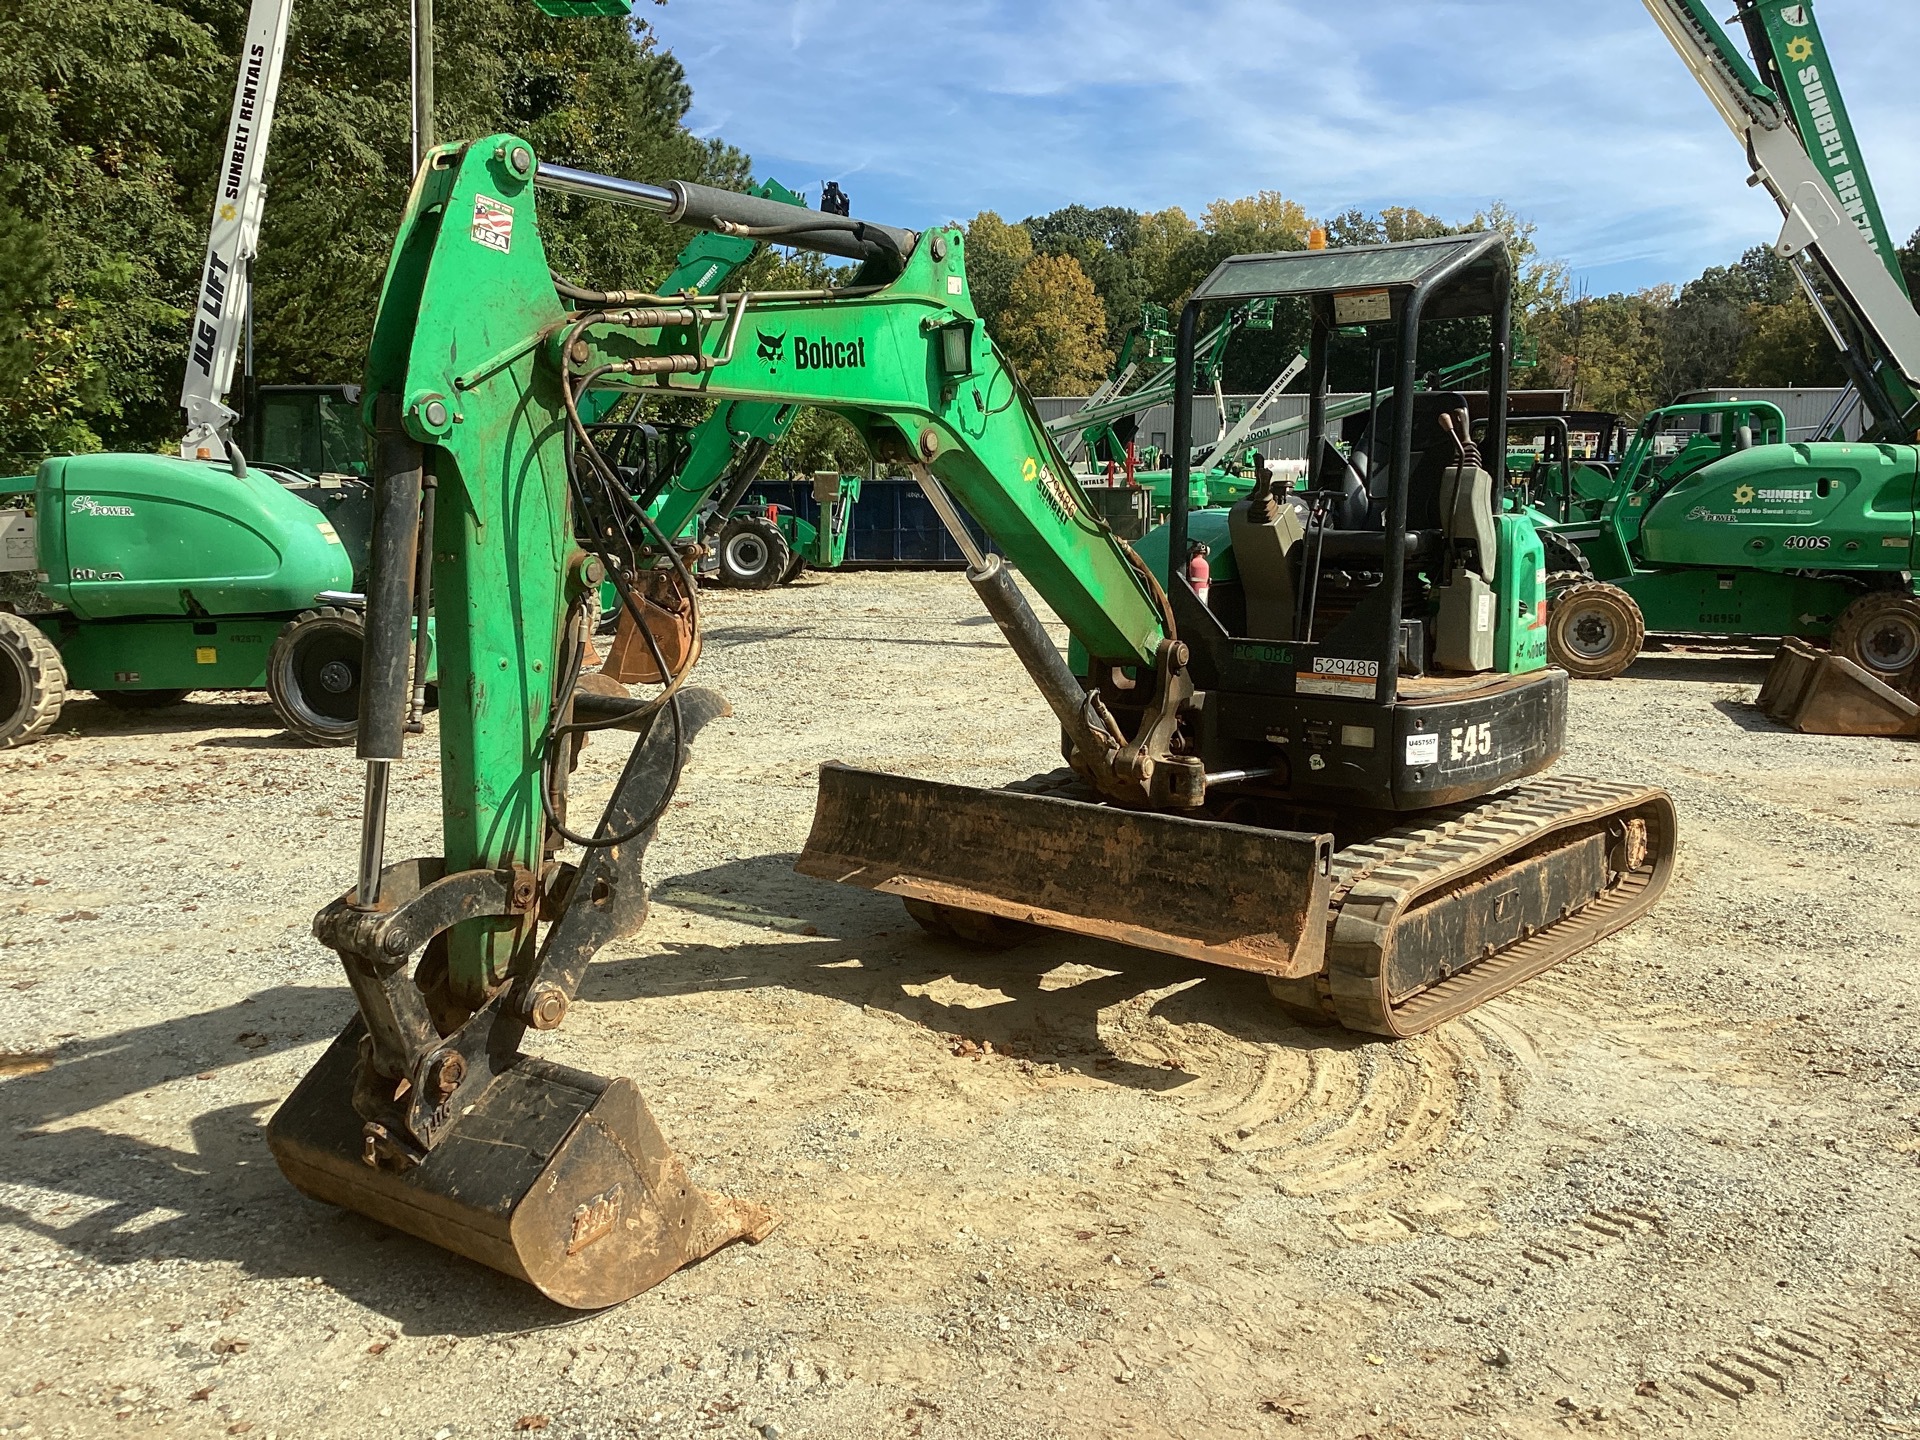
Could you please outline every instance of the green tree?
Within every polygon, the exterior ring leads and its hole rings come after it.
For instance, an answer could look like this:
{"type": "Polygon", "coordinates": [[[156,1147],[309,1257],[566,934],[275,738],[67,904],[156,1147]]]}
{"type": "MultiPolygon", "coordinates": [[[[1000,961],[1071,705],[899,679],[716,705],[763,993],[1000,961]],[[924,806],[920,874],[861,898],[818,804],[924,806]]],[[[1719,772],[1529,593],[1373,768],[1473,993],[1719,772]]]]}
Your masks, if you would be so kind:
{"type": "MultiPolygon", "coordinates": [[[[297,11],[269,170],[270,193],[257,276],[261,376],[268,381],[325,382],[359,375],[391,242],[411,182],[405,9],[383,0],[348,0],[342,9],[297,11]]],[[[692,97],[681,68],[643,26],[615,17],[560,19],[543,15],[527,0],[441,0],[436,9],[436,130],[444,143],[506,130],[528,138],[541,158],[643,180],[685,179],[740,189],[750,178],[747,158],[726,146],[691,136],[682,123],[692,97]]],[[[537,197],[543,238],[555,268],[588,284],[626,288],[662,277],[689,233],[636,210],[542,192],[537,197]]]]}
{"type": "Polygon", "coordinates": [[[1036,253],[1070,255],[1079,263],[1102,300],[1107,320],[1107,343],[1116,349],[1138,318],[1141,303],[1151,297],[1137,254],[1142,218],[1132,210],[1115,206],[1093,208],[1077,204],[1021,222],[1031,235],[1036,253]]]}
{"type": "Polygon", "coordinates": [[[1006,223],[997,213],[989,210],[976,215],[966,226],[966,268],[972,301],[976,310],[996,340],[1003,339],[1000,328],[1014,281],[1035,254],[1031,235],[1024,225],[1006,223]]]}
{"type": "Polygon", "coordinates": [[[1804,295],[1795,294],[1783,303],[1751,306],[1747,316],[1747,329],[1730,384],[1753,386],[1844,385],[1845,373],[1825,327],[1804,295]]]}
{"type": "Polygon", "coordinates": [[[1002,344],[1028,388],[1038,394],[1085,395],[1105,377],[1114,355],[1105,345],[1106,314],[1093,285],[1076,260],[1066,255],[1038,255],[1013,279],[1002,324],[1002,344]]]}
{"type": "Polygon", "coordinates": [[[1199,226],[1178,206],[1140,215],[1135,238],[1135,260],[1145,291],[1145,299],[1169,306],[1178,296],[1179,274],[1182,257],[1198,236],[1199,226]]]}
{"type": "Polygon", "coordinates": [[[1637,416],[1661,401],[1660,382],[1666,314],[1675,302],[1672,287],[1662,286],[1638,292],[1586,297],[1545,309],[1535,320],[1540,356],[1540,383],[1571,390],[1575,407],[1612,411],[1637,416]]]}
{"type": "Polygon", "coordinates": [[[10,471],[37,464],[41,445],[151,445],[170,412],[184,364],[184,324],[210,211],[212,171],[239,46],[224,47],[199,11],[142,0],[114,0],[71,10],[8,1],[0,15],[0,133],[8,137],[0,171],[8,201],[40,226],[50,264],[37,283],[36,314],[60,317],[28,328],[37,354],[0,397],[0,447],[10,471]],[[181,172],[197,167],[208,179],[204,211],[181,172]]]}
{"type": "Polygon", "coordinates": [[[9,207],[0,204],[0,448],[0,475],[29,468],[44,452],[95,449],[99,439],[83,418],[109,403],[98,365],[82,353],[82,337],[97,329],[99,318],[70,299],[57,299],[53,291],[54,261],[48,249],[46,230],[9,207]]]}
{"type": "MultiPolygon", "coordinates": [[[[9,202],[41,228],[50,267],[38,294],[9,309],[40,317],[14,335],[34,345],[34,365],[0,372],[0,452],[10,470],[33,464],[47,448],[157,448],[177,437],[187,311],[197,282],[245,18],[245,0],[111,0],[71,12],[3,0],[0,57],[0,174],[9,202]]],[[[296,8],[267,172],[270,197],[255,278],[256,350],[262,380],[328,382],[357,379],[395,227],[410,184],[407,9],[388,0],[343,0],[332,7],[296,8]]],[[[443,0],[438,9],[438,131],[449,142],[510,128],[532,140],[541,156],[651,180],[678,178],[737,186],[747,175],[745,156],[684,129],[689,93],[679,63],[656,47],[644,24],[615,17],[563,21],[540,15],[528,0],[443,0]]],[[[542,226],[556,265],[590,282],[630,285],[658,277],[684,237],[657,219],[599,204],[541,195],[542,226]]]]}

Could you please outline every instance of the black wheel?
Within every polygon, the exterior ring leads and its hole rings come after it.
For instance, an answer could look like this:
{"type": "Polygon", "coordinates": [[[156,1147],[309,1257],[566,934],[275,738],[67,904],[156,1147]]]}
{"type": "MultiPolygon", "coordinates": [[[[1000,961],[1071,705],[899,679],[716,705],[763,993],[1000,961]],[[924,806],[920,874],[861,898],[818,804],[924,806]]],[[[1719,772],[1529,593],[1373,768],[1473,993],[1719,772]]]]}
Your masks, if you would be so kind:
{"type": "Polygon", "coordinates": [[[804,555],[795,553],[780,581],[782,585],[791,584],[801,576],[807,569],[807,564],[804,555]]]}
{"type": "Polygon", "coordinates": [[[935,937],[982,950],[1004,950],[1013,948],[1034,938],[1041,932],[1041,927],[988,914],[906,897],[904,904],[908,913],[922,928],[935,937]]]}
{"type": "Polygon", "coordinates": [[[792,559],[790,544],[777,526],[761,518],[744,516],[732,519],[721,530],[716,549],[719,583],[727,587],[757,590],[769,589],[780,583],[792,559]]]}
{"type": "Polygon", "coordinates": [[[1903,692],[1920,669],[1920,600],[1902,591],[1883,591],[1863,596],[1848,606],[1834,626],[1830,641],[1832,652],[1850,660],[1884,683],[1903,692]]]}
{"type": "Polygon", "coordinates": [[[354,610],[326,607],[303,613],[281,629],[268,655],[267,692],[286,729],[297,737],[319,747],[353,744],[357,731],[364,632],[362,616],[354,610]]]}
{"type": "Polygon", "coordinates": [[[1547,617],[1549,660],[1577,679],[1612,679],[1626,670],[1637,657],[1645,637],[1644,620],[1636,602],[1624,591],[1608,583],[1587,581],[1570,585],[1549,598],[1547,617]]]}
{"type": "Polygon", "coordinates": [[[95,696],[112,708],[129,712],[151,711],[179,703],[190,692],[184,688],[142,690],[94,690],[95,696]]]}
{"type": "Polygon", "coordinates": [[[39,628],[21,617],[0,611],[0,748],[11,748],[32,742],[56,723],[66,696],[66,673],[58,650],[39,628]]]}

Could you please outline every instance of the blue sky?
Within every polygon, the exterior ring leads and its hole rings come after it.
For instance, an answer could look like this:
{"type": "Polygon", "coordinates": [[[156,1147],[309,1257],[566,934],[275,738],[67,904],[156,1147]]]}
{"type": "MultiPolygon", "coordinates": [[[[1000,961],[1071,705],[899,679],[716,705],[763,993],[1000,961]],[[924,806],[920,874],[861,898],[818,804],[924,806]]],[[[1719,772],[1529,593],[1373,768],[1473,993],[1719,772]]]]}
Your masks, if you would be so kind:
{"type": "MultiPolygon", "coordinates": [[[[1212,198],[1276,188],[1318,214],[1404,203],[1457,220],[1499,197],[1539,224],[1543,251],[1563,259],[1596,292],[1685,279],[1777,234],[1777,211],[1745,183],[1746,167],[1735,142],[1637,0],[1050,0],[872,4],[841,0],[674,0],[639,10],[686,67],[696,95],[690,124],[748,150],[759,172],[816,195],[824,178],[839,179],[861,217],[917,226],[994,209],[1010,220],[1075,202],[1198,211],[1212,198]]],[[[1912,70],[1920,48],[1920,7],[1907,0],[1818,0],[1819,16],[1889,223],[1901,241],[1920,224],[1920,128],[1913,125],[1912,70]]]]}

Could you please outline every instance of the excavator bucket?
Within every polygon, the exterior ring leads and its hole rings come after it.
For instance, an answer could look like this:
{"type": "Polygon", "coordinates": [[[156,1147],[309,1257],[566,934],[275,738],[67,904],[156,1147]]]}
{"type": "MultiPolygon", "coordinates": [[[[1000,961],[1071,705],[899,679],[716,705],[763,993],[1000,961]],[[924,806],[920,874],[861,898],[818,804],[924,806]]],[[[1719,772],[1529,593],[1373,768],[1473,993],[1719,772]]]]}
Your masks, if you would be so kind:
{"type": "Polygon", "coordinates": [[[695,1187],[630,1079],[605,1078],[530,1057],[515,1055],[419,1163],[401,1169],[379,1162],[351,1100],[365,1026],[356,1018],[278,1111],[268,1129],[269,1146],[287,1178],[312,1198],[351,1209],[527,1282],[561,1305],[589,1310],[622,1302],[738,1238],[760,1238],[767,1221],[759,1209],[719,1199],[695,1187]]]}
{"type": "Polygon", "coordinates": [[[1920,704],[1891,688],[1848,659],[1816,649],[1797,639],[1788,639],[1778,651],[1755,703],[1770,719],[1807,734],[1898,737],[1920,735],[1920,704]]]}
{"type": "Polygon", "coordinates": [[[828,764],[822,767],[814,824],[796,867],[800,873],[902,896],[922,918],[998,917],[1284,978],[1314,974],[1323,964],[1330,885],[1331,838],[1123,809],[1054,796],[946,784],[828,764]]]}
{"type": "Polygon", "coordinates": [[[647,719],[607,808],[608,832],[632,837],[587,851],[577,866],[553,868],[544,891],[531,871],[448,868],[439,856],[385,866],[377,906],[360,907],[356,887],[319,912],[314,934],[339,954],[361,1009],[276,1113],[268,1127],[268,1144],[283,1172],[304,1194],[363,1214],[527,1282],[561,1305],[589,1310],[622,1302],[736,1239],[760,1240],[774,1219],[760,1207],[711,1196],[695,1186],[630,1079],[595,1076],[521,1053],[524,1031],[560,1024],[588,964],[607,943],[640,930],[649,908],[642,868],[656,816],[677,781],[676,755],[706,723],[728,711],[718,694],[693,688],[681,693],[679,723],[647,719]],[[444,1034],[431,1018],[444,933],[475,918],[539,910],[550,917],[534,974],[499,990],[486,1006],[444,1034]],[[423,963],[409,974],[408,956],[418,948],[423,963]]]}

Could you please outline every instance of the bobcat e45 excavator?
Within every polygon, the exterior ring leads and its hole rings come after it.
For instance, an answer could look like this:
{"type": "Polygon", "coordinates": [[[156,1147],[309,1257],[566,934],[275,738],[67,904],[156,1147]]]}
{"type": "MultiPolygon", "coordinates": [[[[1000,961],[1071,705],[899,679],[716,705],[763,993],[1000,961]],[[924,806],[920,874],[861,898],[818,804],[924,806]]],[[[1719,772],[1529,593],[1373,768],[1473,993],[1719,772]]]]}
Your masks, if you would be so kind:
{"type": "Polygon", "coordinates": [[[269,1144],[294,1184],[530,1281],[568,1306],[614,1304],[767,1221],[755,1210],[700,1193],[628,1080],[596,1077],[523,1053],[526,1030],[559,1026],[595,951],[645,921],[642,858],[713,696],[684,687],[699,648],[698,594],[679,548],[650,522],[594,445],[585,397],[631,388],[824,407],[850,420],[878,456],[908,465],[957,536],[963,506],[1005,554],[972,554],[968,577],[1061,725],[1070,771],[993,791],[826,765],[801,871],[900,895],[931,929],[996,941],[1042,926],[1255,971],[1294,1012],[1384,1036],[1414,1034],[1503,992],[1644,913],[1671,873],[1676,817],[1664,791],[1613,781],[1542,777],[1563,748],[1568,679],[1544,663],[1541,552],[1525,520],[1495,513],[1505,436],[1478,458],[1458,396],[1415,393],[1415,356],[1423,322],[1483,316],[1492,337],[1495,417],[1504,415],[1510,262],[1498,235],[1226,260],[1200,285],[1178,322],[1179,417],[1187,416],[1202,312],[1268,294],[1309,300],[1312,482],[1297,499],[1266,486],[1225,513],[1188,514],[1181,474],[1170,523],[1135,552],[1100,520],[972,308],[960,228],[916,232],[683,183],[642,184],[539,163],[527,141],[503,134],[431,153],[416,182],[385,280],[365,385],[378,452],[359,753],[368,771],[358,882],[316,917],[315,934],[342,958],[360,1012],[270,1122],[269,1144]],[[691,226],[814,249],[862,262],[845,288],[690,296],[591,291],[552,276],[538,227],[538,187],[638,206],[691,226]],[[438,619],[443,855],[386,862],[387,778],[404,757],[409,623],[424,583],[438,619]],[[1359,325],[1395,382],[1351,460],[1330,442],[1325,419],[1329,353],[1359,325]],[[597,824],[571,814],[567,778],[583,736],[616,725],[640,735],[597,824]],[[646,699],[583,671],[589,595],[606,575],[620,592],[627,673],[661,686],[646,699]],[[1071,664],[1036,620],[1008,562],[1071,630],[1071,664]],[[1215,555],[1210,605],[1188,583],[1189,548],[1204,537],[1215,555]],[[430,535],[421,535],[424,476],[440,493],[430,535]]]}

